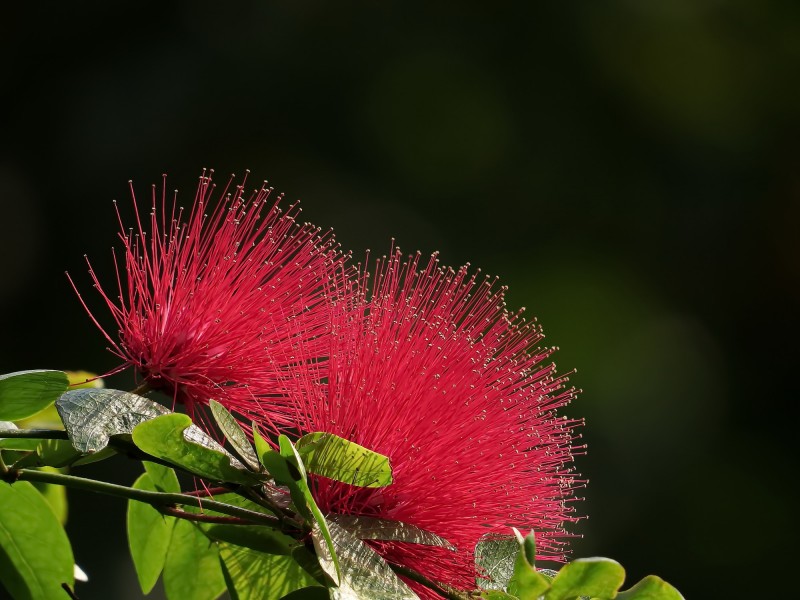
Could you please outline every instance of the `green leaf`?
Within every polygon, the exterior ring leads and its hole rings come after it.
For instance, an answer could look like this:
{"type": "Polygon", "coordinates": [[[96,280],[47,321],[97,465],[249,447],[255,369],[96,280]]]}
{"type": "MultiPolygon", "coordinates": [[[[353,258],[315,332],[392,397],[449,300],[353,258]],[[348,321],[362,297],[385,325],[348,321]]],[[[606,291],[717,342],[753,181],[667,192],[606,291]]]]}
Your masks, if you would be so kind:
{"type": "Polygon", "coordinates": [[[316,581],[289,555],[269,554],[232,544],[222,543],[220,547],[220,555],[229,591],[233,600],[278,600],[291,591],[315,585],[316,581]]]}
{"type": "Polygon", "coordinates": [[[487,534],[480,539],[475,548],[475,563],[481,574],[476,579],[477,588],[491,590],[505,590],[514,572],[515,562],[520,550],[520,543],[514,535],[505,536],[496,534],[487,534]]]}
{"type": "Polygon", "coordinates": [[[594,558],[577,559],[563,566],[551,584],[551,588],[544,595],[544,600],[571,600],[580,596],[589,596],[593,598],[614,598],[625,577],[625,572],[621,565],[612,559],[598,557],[594,558]]]}
{"type": "Polygon", "coordinates": [[[15,600],[64,600],[65,594],[61,583],[73,586],[74,560],[68,537],[48,504],[30,482],[20,481],[10,485],[0,480],[0,571],[3,575],[2,584],[15,600]]]}
{"type": "Polygon", "coordinates": [[[260,469],[258,457],[247,437],[247,436],[231,413],[223,406],[214,400],[210,400],[209,405],[215,421],[231,446],[236,456],[253,471],[259,471],[260,469]]]}
{"type": "MultiPolygon", "coordinates": [[[[127,519],[127,531],[129,547],[141,589],[144,594],[148,594],[154,587],[164,566],[172,535],[175,519],[165,516],[149,504],[131,500],[128,502],[127,519]]],[[[152,491],[162,491],[154,483],[149,473],[143,473],[134,483],[132,487],[136,489],[152,491]]]]}
{"type": "Polygon", "coordinates": [[[222,571],[217,544],[210,541],[201,530],[187,520],[178,520],[175,524],[163,571],[163,580],[165,592],[168,600],[214,600],[226,590],[226,584],[222,571]]]}
{"type": "Polygon", "coordinates": [[[66,391],[69,383],[67,375],[63,371],[45,370],[30,370],[0,375],[0,421],[15,421],[29,417],[39,412],[54,402],[60,395],[66,391]]]}
{"type": "Polygon", "coordinates": [[[108,445],[110,436],[130,434],[136,425],[161,415],[171,414],[171,412],[159,404],[137,395],[117,390],[103,389],[77,389],[65,393],[56,401],[56,406],[72,444],[79,451],[85,454],[89,454],[99,451],[108,445]]]}
{"type": "Polygon", "coordinates": [[[25,468],[46,466],[55,467],[65,467],[77,461],[82,455],[72,445],[68,440],[61,440],[47,439],[45,440],[39,440],[35,452],[30,455],[16,464],[16,468],[25,468]]]}
{"type": "Polygon", "coordinates": [[[323,539],[327,554],[330,558],[333,567],[332,571],[325,570],[332,578],[334,583],[338,585],[341,572],[338,559],[327,522],[318,507],[308,486],[307,475],[302,459],[288,437],[280,434],[279,439],[280,454],[286,462],[290,477],[286,484],[288,486],[296,508],[308,520],[313,520],[315,525],[312,529],[312,535],[316,547],[319,535],[323,539]]]}
{"type": "Polygon", "coordinates": [[[296,442],[296,448],[309,472],[360,487],[382,487],[392,484],[392,471],[387,457],[333,434],[322,432],[314,432],[303,436],[296,442]]]}
{"type": "Polygon", "coordinates": [[[644,578],[628,590],[619,593],[616,597],[617,600],[685,600],[678,590],[657,576],[651,575],[644,578]]]}
{"type": "MultiPolygon", "coordinates": [[[[338,587],[331,590],[331,598],[335,600],[411,600],[419,598],[394,572],[382,557],[360,540],[332,521],[329,526],[336,554],[339,558],[341,575],[338,587]]],[[[326,544],[320,543],[320,528],[315,524],[312,530],[312,537],[320,564],[325,572],[332,577],[337,572],[326,544]]]]}
{"type": "Polygon", "coordinates": [[[510,594],[499,590],[482,590],[479,597],[488,600],[520,600],[515,596],[510,594]]]}
{"type": "Polygon", "coordinates": [[[333,521],[356,537],[363,540],[401,541],[410,543],[443,547],[453,551],[457,550],[450,542],[434,533],[409,524],[397,521],[361,516],[337,515],[328,515],[328,522],[333,521]]]}
{"type": "MultiPolygon", "coordinates": [[[[61,525],[63,526],[66,522],[68,514],[68,506],[66,490],[64,486],[54,484],[39,482],[33,482],[33,485],[47,502],[61,525]]],[[[59,469],[51,467],[40,467],[42,471],[54,473],[59,473],[65,471],[65,469],[59,469]]]]}
{"type": "Polygon", "coordinates": [[[258,481],[231,455],[198,428],[192,425],[191,417],[178,413],[170,413],[139,424],[134,428],[132,433],[134,444],[146,453],[176,465],[200,477],[216,481],[250,484],[254,484],[258,481]]]}
{"type": "Polygon", "coordinates": [[[549,588],[551,584],[548,578],[536,571],[535,564],[536,547],[534,534],[532,530],[522,541],[518,531],[514,528],[515,536],[519,543],[521,539],[520,549],[515,560],[513,574],[508,584],[508,592],[522,600],[537,600],[549,588]]]}

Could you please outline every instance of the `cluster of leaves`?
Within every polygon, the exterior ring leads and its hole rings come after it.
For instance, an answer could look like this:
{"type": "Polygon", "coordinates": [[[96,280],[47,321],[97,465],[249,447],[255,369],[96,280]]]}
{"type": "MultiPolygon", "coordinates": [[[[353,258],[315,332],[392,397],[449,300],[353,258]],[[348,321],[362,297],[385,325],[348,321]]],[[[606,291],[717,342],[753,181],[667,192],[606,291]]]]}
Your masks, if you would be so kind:
{"type": "Polygon", "coordinates": [[[394,541],[440,546],[454,550],[445,539],[411,525],[371,518],[321,514],[309,484],[309,473],[363,487],[382,487],[393,483],[389,459],[337,436],[319,432],[306,435],[293,442],[283,435],[267,440],[253,424],[252,442],[231,414],[212,400],[211,412],[227,449],[191,423],[190,418],[133,393],[89,387],[68,390],[70,377],[61,371],[30,371],[0,376],[0,580],[14,599],[72,598],[76,572],[71,546],[62,524],[66,518],[65,485],[129,499],[127,526],[130,550],[143,593],[150,593],[160,577],[169,600],[212,600],[227,590],[233,599],[412,599],[418,597],[404,580],[413,580],[447,598],[461,598],[570,600],[583,597],[628,600],[680,600],[678,591],[652,575],[625,592],[617,592],[625,577],[621,565],[608,559],[581,559],[564,566],[558,573],[536,569],[534,534],[487,538],[476,546],[477,588],[469,592],[453,590],[416,573],[388,564],[369,544],[369,540],[394,541]],[[142,461],[145,472],[129,487],[67,475],[65,469],[120,454],[142,461]],[[53,421],[48,429],[19,429],[41,423],[45,416],[53,421]],[[181,478],[196,488],[188,492],[182,491],[181,478]]]}

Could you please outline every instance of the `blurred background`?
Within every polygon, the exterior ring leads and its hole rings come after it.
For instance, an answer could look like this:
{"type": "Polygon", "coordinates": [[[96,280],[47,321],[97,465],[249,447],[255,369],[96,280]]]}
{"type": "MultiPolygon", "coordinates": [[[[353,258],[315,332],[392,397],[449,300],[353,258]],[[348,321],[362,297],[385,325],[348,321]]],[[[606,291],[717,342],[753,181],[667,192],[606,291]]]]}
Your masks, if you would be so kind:
{"type": "MultiPolygon", "coordinates": [[[[509,307],[525,306],[543,325],[562,372],[577,368],[571,381],[585,390],[567,414],[586,417],[587,453],[578,468],[590,481],[578,510],[591,517],[575,526],[574,556],[609,555],[626,566],[630,584],[651,571],[674,583],[688,599],[783,597],[782,575],[797,539],[794,441],[797,418],[797,314],[800,297],[800,3],[777,0],[613,0],[604,2],[485,3],[433,6],[429,3],[237,2],[18,3],[5,7],[0,32],[2,99],[0,123],[0,373],[39,367],[107,371],[117,364],[67,284],[67,269],[95,304],[82,256],[88,254],[104,282],[114,280],[110,248],[117,244],[113,197],[126,209],[129,178],[143,197],[164,172],[190,203],[201,167],[213,167],[221,180],[250,168],[253,185],[264,178],[293,200],[301,197],[307,219],[336,231],[339,241],[359,258],[366,248],[386,252],[394,236],[403,250],[440,251],[443,264],[472,263],[509,284],[509,307]]],[[[77,588],[81,599],[140,598],[124,537],[124,503],[71,492],[70,531],[77,559],[92,581],[77,588]]],[[[84,472],[131,483],[137,471],[122,460],[85,468],[84,472]]],[[[117,376],[109,385],[130,388],[130,376],[117,376]]]]}

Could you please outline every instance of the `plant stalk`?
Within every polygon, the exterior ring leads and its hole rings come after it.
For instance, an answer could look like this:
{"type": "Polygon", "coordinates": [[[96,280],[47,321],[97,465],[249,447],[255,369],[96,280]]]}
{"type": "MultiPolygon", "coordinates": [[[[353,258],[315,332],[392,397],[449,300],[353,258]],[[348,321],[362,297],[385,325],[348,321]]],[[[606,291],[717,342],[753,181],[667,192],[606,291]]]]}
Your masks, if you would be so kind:
{"type": "Polygon", "coordinates": [[[200,498],[179,493],[169,493],[141,490],[119,485],[75,476],[28,469],[6,469],[1,478],[10,483],[19,480],[47,483],[129,499],[149,504],[157,508],[162,507],[173,508],[177,505],[193,506],[202,509],[212,510],[217,512],[244,520],[250,523],[266,525],[276,529],[281,529],[279,519],[273,516],[216,501],[200,498]]]}

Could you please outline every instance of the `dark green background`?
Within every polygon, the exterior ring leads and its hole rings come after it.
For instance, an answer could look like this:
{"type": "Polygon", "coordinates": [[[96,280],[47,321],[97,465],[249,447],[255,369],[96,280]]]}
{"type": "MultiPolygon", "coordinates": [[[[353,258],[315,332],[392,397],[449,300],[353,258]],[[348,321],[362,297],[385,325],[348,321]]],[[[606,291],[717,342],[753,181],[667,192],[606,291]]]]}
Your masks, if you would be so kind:
{"type": "MultiPolygon", "coordinates": [[[[779,597],[794,590],[783,581],[796,535],[794,438],[796,434],[800,187],[800,5],[793,1],[621,0],[608,2],[364,3],[314,2],[133,2],[34,3],[4,8],[1,23],[2,104],[0,115],[0,368],[4,372],[37,367],[107,370],[117,365],[66,283],[67,268],[95,302],[81,255],[89,254],[105,282],[114,280],[109,248],[117,242],[112,197],[126,207],[128,178],[144,196],[164,171],[189,203],[201,167],[214,167],[219,175],[250,169],[293,199],[302,198],[306,219],[336,230],[339,240],[359,258],[366,247],[384,253],[393,236],[404,250],[441,251],[444,264],[470,262],[506,282],[510,308],[524,306],[543,323],[562,370],[579,369],[572,382],[585,390],[568,414],[586,417],[585,438],[591,448],[578,467],[591,480],[578,510],[591,516],[576,527],[575,555],[607,555],[622,561],[632,580],[654,571],[671,581],[690,599],[779,597]]],[[[71,532],[78,560],[93,580],[79,589],[81,598],[138,598],[122,530],[122,503],[73,493],[71,532]]],[[[129,482],[136,476],[120,462],[85,471],[129,482]]],[[[109,383],[126,388],[131,382],[123,376],[109,383]]]]}

